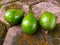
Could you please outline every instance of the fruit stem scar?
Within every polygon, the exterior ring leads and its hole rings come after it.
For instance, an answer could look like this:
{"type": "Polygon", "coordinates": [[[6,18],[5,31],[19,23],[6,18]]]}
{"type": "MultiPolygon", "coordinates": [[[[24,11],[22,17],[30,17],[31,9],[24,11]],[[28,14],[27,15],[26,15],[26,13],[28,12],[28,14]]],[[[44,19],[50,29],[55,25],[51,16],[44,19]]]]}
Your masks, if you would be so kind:
{"type": "Polygon", "coordinates": [[[32,5],[30,5],[29,10],[30,13],[32,13],[32,5]]]}

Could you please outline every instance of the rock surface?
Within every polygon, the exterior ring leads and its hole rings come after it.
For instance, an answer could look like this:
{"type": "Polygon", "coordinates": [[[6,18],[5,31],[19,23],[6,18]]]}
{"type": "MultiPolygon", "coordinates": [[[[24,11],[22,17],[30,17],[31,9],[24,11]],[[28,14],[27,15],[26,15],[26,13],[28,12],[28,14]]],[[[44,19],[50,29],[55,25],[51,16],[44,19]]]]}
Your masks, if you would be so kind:
{"type": "Polygon", "coordinates": [[[15,0],[2,0],[0,3],[3,4],[5,4],[1,7],[0,12],[0,20],[6,24],[9,25],[4,19],[3,16],[6,11],[7,10],[11,8],[21,8],[25,11],[25,15],[28,13],[29,9],[29,4],[34,4],[32,6],[32,10],[37,20],[39,19],[39,15],[44,12],[47,11],[51,12],[55,14],[56,17],[57,15],[57,23],[58,25],[56,29],[54,29],[55,31],[50,33],[47,33],[46,35],[46,31],[43,31],[39,26],[38,28],[36,32],[37,33],[35,33],[32,35],[28,35],[22,32],[22,30],[20,26],[18,25],[14,26],[9,28],[4,42],[3,45],[59,45],[60,43],[60,36],[59,38],[60,31],[60,27],[58,23],[60,23],[60,6],[57,4],[59,3],[55,1],[55,0],[54,1],[50,0],[47,0],[47,3],[46,0],[42,1],[43,0],[31,0],[33,1],[29,0],[24,0],[26,1],[22,0],[17,1],[15,0]],[[59,31],[56,31],[57,29],[59,31]],[[44,1],[45,1],[45,2],[44,3],[44,1]],[[39,2],[40,2],[40,3],[39,4],[39,2]],[[56,41],[57,41],[57,42],[56,43],[56,41]],[[59,42],[58,43],[58,41],[59,41],[59,42]]]}

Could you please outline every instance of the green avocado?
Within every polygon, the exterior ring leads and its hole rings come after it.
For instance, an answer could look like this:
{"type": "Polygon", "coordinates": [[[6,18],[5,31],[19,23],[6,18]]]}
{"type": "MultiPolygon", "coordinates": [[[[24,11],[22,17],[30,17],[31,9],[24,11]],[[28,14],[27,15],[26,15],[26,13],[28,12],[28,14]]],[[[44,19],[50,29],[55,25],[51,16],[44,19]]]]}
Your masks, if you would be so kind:
{"type": "Polygon", "coordinates": [[[21,9],[10,9],[8,10],[7,10],[4,16],[4,18],[9,24],[14,25],[21,23],[22,20],[24,16],[24,11],[21,9]]]}
{"type": "Polygon", "coordinates": [[[52,13],[47,11],[47,12],[42,13],[39,17],[39,22],[42,28],[49,31],[52,31],[56,25],[56,16],[52,13]]]}
{"type": "Polygon", "coordinates": [[[37,27],[37,22],[36,17],[35,19],[33,12],[32,14],[32,10],[30,6],[30,11],[29,12],[23,19],[21,25],[23,33],[24,32],[27,34],[32,34],[36,31],[37,27]]]}

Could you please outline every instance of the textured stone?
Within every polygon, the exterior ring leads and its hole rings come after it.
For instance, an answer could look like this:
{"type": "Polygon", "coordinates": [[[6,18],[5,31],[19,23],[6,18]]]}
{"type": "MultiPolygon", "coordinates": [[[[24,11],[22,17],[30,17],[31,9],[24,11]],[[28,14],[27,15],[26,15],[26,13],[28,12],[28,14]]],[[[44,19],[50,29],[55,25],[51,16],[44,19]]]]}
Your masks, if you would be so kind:
{"type": "Polygon", "coordinates": [[[5,4],[1,7],[0,12],[0,20],[6,24],[9,25],[4,19],[3,17],[5,12],[7,12],[5,11],[11,8],[16,8],[16,9],[20,8],[18,9],[22,8],[25,12],[24,16],[25,14],[25,17],[29,10],[29,4],[34,4],[32,6],[32,10],[37,20],[39,19],[39,15],[44,12],[47,11],[51,12],[55,14],[57,18],[57,23],[58,25],[56,26],[54,30],[54,31],[46,33],[48,32],[43,30],[40,28],[40,25],[37,30],[34,34],[30,35],[28,35],[22,32],[22,30],[20,26],[18,25],[12,27],[8,29],[8,31],[4,42],[3,45],[59,45],[60,41],[60,26],[57,26],[60,25],[60,23],[59,25],[58,22],[59,24],[60,22],[60,7],[58,1],[57,3],[58,0],[57,1],[53,0],[21,0],[17,1],[13,0],[7,0],[9,1],[5,0],[1,0],[3,1],[0,1],[1,4],[5,4]],[[56,43],[56,41],[57,41],[57,42],[56,43]],[[58,41],[59,41],[59,42],[58,43],[58,41]]]}

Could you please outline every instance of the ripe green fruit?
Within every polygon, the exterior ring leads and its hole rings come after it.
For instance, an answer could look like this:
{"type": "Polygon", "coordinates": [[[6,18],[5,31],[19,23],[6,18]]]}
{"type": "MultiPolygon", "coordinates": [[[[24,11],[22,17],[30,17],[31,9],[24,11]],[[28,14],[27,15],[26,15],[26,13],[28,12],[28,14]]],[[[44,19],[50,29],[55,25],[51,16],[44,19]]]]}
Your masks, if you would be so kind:
{"type": "Polygon", "coordinates": [[[27,34],[32,34],[36,31],[37,27],[37,21],[35,17],[34,16],[34,15],[31,11],[30,9],[30,12],[23,18],[21,26],[22,27],[22,31],[26,33],[27,34]]]}
{"type": "Polygon", "coordinates": [[[23,32],[27,33],[28,34],[32,34],[36,31],[37,27],[37,21],[32,13],[28,13],[27,16],[24,17],[22,21],[22,24],[21,24],[23,32]]]}
{"type": "Polygon", "coordinates": [[[21,9],[11,9],[7,10],[7,11],[4,16],[4,18],[9,24],[14,25],[15,25],[21,22],[21,21],[24,16],[24,11],[21,9]]]}
{"type": "Polygon", "coordinates": [[[53,30],[56,24],[56,16],[50,12],[45,12],[41,14],[39,18],[39,22],[42,28],[46,30],[50,30],[49,31],[53,30]]]}

